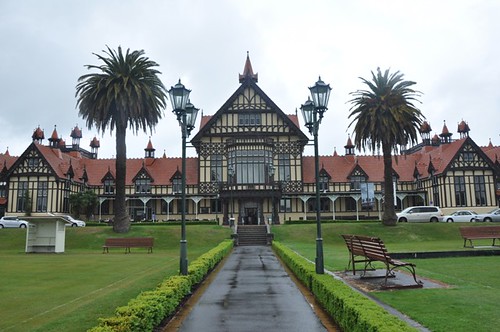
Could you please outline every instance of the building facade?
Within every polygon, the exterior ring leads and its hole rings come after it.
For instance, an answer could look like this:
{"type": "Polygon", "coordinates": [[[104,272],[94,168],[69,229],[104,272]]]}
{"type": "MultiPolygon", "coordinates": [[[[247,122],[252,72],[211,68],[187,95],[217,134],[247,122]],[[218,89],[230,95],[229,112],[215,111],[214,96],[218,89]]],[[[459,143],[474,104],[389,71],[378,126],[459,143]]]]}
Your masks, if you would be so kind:
{"type": "MultiPolygon", "coordinates": [[[[220,224],[228,224],[231,217],[240,224],[281,223],[286,220],[316,219],[314,156],[304,156],[304,149],[310,140],[300,128],[297,114],[285,114],[258,85],[258,75],[254,73],[248,56],[242,73],[239,77],[239,86],[216,113],[202,116],[199,130],[191,141],[197,152],[197,158],[187,158],[186,176],[187,220],[218,220],[220,224]]],[[[99,199],[99,205],[95,212],[95,220],[113,218],[115,159],[98,159],[99,141],[94,137],[88,151],[80,147],[81,131],[77,126],[71,132],[72,143],[68,144],[59,138],[56,127],[45,145],[43,131],[38,127],[32,135],[32,142],[20,157],[13,157],[7,152],[0,155],[0,161],[3,166],[0,175],[0,214],[23,215],[28,208],[35,215],[71,213],[69,198],[71,194],[87,190],[95,191],[99,199]]],[[[425,121],[420,130],[423,143],[407,149],[400,155],[394,157],[393,172],[397,210],[416,205],[437,205],[447,212],[461,209],[473,209],[481,213],[500,205],[500,147],[493,146],[479,147],[469,136],[470,127],[462,120],[457,129],[460,138],[454,140],[445,123],[441,134],[431,138],[431,126],[425,121]]],[[[349,137],[342,156],[333,150],[332,155],[320,156],[319,182],[321,194],[321,215],[323,219],[352,219],[381,218],[383,194],[383,162],[380,156],[357,155],[349,137]]],[[[151,220],[160,221],[179,220],[181,216],[181,158],[156,157],[151,138],[146,146],[144,158],[127,160],[126,190],[128,211],[133,220],[151,220]]]]}

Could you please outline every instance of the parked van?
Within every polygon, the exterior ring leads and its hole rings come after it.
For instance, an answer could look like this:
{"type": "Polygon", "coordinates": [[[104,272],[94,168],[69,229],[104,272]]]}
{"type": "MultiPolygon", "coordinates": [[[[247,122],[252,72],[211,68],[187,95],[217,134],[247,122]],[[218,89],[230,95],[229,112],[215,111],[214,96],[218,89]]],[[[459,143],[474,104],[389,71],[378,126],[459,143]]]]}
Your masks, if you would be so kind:
{"type": "Polygon", "coordinates": [[[443,220],[443,214],[439,207],[433,206],[417,206],[415,207],[410,207],[397,214],[398,222],[438,222],[443,220]]]}

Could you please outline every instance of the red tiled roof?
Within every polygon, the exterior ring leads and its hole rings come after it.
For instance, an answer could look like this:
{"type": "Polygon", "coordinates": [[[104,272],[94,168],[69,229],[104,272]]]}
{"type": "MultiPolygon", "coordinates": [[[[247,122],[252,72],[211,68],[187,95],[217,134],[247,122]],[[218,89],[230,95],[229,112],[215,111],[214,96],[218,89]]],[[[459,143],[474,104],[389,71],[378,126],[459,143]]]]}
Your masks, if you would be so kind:
{"type": "MultiPolygon", "coordinates": [[[[417,152],[409,155],[403,155],[393,156],[393,169],[399,176],[399,181],[414,181],[413,173],[416,166],[421,177],[429,177],[428,167],[431,160],[437,175],[445,170],[464,143],[466,138],[435,147],[428,146],[417,152]]],[[[320,163],[332,178],[332,182],[346,182],[354,168],[357,164],[367,174],[369,182],[383,182],[384,178],[384,171],[382,165],[383,161],[382,156],[358,156],[350,155],[344,156],[334,155],[332,156],[320,156],[320,163]]],[[[315,179],[314,168],[314,157],[310,156],[304,156],[302,165],[304,172],[303,179],[305,183],[314,183],[315,179]]]]}

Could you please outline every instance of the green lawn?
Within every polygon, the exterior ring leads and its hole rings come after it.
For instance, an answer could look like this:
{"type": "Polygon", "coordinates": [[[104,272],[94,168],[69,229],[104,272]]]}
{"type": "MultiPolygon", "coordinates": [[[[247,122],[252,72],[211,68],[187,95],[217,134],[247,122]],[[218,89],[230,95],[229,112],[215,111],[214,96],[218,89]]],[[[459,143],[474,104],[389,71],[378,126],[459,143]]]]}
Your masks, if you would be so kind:
{"type": "MultiPolygon", "coordinates": [[[[68,228],[66,232],[66,249],[64,254],[24,254],[26,231],[21,229],[1,229],[0,234],[0,310],[2,318],[0,322],[0,331],[84,331],[96,325],[98,317],[104,317],[112,315],[116,307],[124,305],[142,291],[151,289],[167,277],[178,273],[179,265],[180,226],[149,227],[133,227],[128,236],[151,236],[155,237],[154,254],[147,254],[147,249],[132,249],[132,254],[124,254],[124,249],[110,249],[110,254],[102,254],[102,246],[106,237],[117,236],[107,227],[68,228]]],[[[205,226],[189,225],[187,229],[188,249],[188,257],[190,261],[212,248],[224,239],[229,238],[229,229],[216,226],[205,226]]]]}
{"type": "MultiPolygon", "coordinates": [[[[409,260],[417,264],[417,275],[440,281],[449,285],[449,288],[433,289],[416,289],[371,293],[376,297],[416,320],[433,331],[495,331],[500,325],[500,318],[497,314],[500,303],[500,256],[490,256],[488,257],[467,257],[409,260]]],[[[324,245],[325,267],[330,270],[344,270],[348,262],[348,253],[340,234],[359,234],[377,236],[383,239],[390,252],[463,250],[463,242],[457,229],[465,224],[430,223],[416,224],[400,224],[395,227],[385,227],[377,223],[343,223],[339,224],[322,224],[322,234],[324,245]]],[[[314,260],[316,231],[315,225],[288,225],[274,228],[275,238],[297,251],[309,259],[314,260]]],[[[491,245],[491,240],[477,241],[477,245],[491,245]]],[[[477,224],[467,224],[464,226],[474,226],[477,224]]]]}
{"type": "MultiPolygon", "coordinates": [[[[142,291],[152,289],[163,279],[178,272],[180,226],[135,226],[127,236],[153,236],[155,240],[154,254],[147,254],[145,249],[132,249],[132,253],[125,255],[122,249],[110,249],[110,254],[102,254],[101,247],[106,237],[116,236],[109,227],[68,228],[66,232],[66,250],[64,254],[24,254],[25,229],[0,229],[0,331],[83,331],[97,324],[97,318],[111,316],[116,307],[124,305],[142,291]]],[[[496,315],[500,299],[500,256],[488,257],[424,259],[414,260],[419,275],[446,283],[451,287],[440,289],[418,289],[372,293],[378,298],[410,316],[433,331],[494,331],[500,326],[500,317],[496,315]]],[[[401,224],[395,227],[385,227],[376,222],[322,224],[326,267],[330,270],[342,270],[347,266],[348,254],[340,234],[362,234],[382,237],[390,252],[462,250],[463,243],[457,228],[465,224],[430,223],[420,224],[401,224]]],[[[273,227],[275,238],[314,261],[316,230],[315,224],[303,225],[285,225],[273,227]]],[[[187,230],[189,261],[193,260],[229,236],[230,229],[216,226],[199,225],[188,225],[187,230]]],[[[477,243],[487,245],[490,240],[477,243]]]]}

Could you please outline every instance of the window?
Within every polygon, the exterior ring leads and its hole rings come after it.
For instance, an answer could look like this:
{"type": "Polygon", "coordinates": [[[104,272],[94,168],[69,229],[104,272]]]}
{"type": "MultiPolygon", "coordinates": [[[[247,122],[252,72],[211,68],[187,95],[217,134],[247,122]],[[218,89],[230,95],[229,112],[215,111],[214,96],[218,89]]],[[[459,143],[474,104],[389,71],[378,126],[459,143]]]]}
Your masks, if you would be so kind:
{"type": "Polygon", "coordinates": [[[48,182],[39,182],[38,185],[37,192],[37,196],[36,211],[39,212],[46,212],[47,210],[48,189],[48,182]]]}
{"type": "Polygon", "coordinates": [[[210,162],[211,176],[210,181],[215,182],[221,182],[222,180],[222,171],[223,167],[222,166],[223,156],[220,154],[215,154],[210,156],[210,162]]]}
{"type": "Polygon", "coordinates": [[[172,179],[173,187],[173,192],[174,194],[181,193],[182,189],[182,180],[179,176],[179,178],[174,178],[172,179]]]}
{"type": "Polygon", "coordinates": [[[480,176],[475,175],[477,176],[474,176],[475,199],[476,206],[483,206],[487,205],[486,192],[485,179],[483,175],[478,175],[480,176]]]}
{"type": "Polygon", "coordinates": [[[151,188],[150,179],[146,178],[142,178],[144,179],[137,179],[135,182],[136,189],[136,193],[149,193],[151,192],[151,188]]]}
{"type": "Polygon", "coordinates": [[[114,194],[115,188],[115,183],[113,179],[108,179],[104,181],[104,194],[106,195],[110,195],[114,194]]]}
{"type": "Polygon", "coordinates": [[[28,167],[33,168],[34,168],[38,167],[40,162],[40,158],[36,157],[30,157],[27,159],[28,165],[28,167]]]}
{"type": "Polygon", "coordinates": [[[433,201],[431,202],[433,205],[438,206],[440,205],[439,190],[439,182],[437,176],[433,175],[433,172],[431,172],[432,180],[432,193],[433,201]]]}
{"type": "Polygon", "coordinates": [[[222,202],[220,199],[216,198],[211,200],[211,213],[222,213],[222,202]]]}
{"type": "Polygon", "coordinates": [[[325,192],[327,192],[329,189],[329,180],[328,176],[323,174],[319,176],[319,190],[325,192]]]}
{"type": "Polygon", "coordinates": [[[277,155],[278,163],[278,180],[281,181],[286,181],[290,180],[290,154],[279,154],[277,155]]]}
{"type": "Polygon", "coordinates": [[[242,113],[244,114],[239,114],[239,126],[259,126],[261,123],[261,114],[259,113],[242,113]]]}
{"type": "Polygon", "coordinates": [[[364,176],[351,176],[351,190],[357,190],[355,191],[361,190],[361,183],[365,182],[366,181],[364,176]]]}
{"type": "MultiPolygon", "coordinates": [[[[320,198],[320,211],[322,212],[326,212],[330,211],[330,204],[331,200],[328,198],[320,198]]],[[[308,202],[308,208],[310,212],[315,211],[316,211],[316,199],[314,198],[315,199],[310,199],[308,202]]]]}
{"type": "Polygon", "coordinates": [[[291,203],[291,199],[289,198],[283,198],[281,199],[280,200],[279,211],[282,212],[291,212],[292,210],[291,203]]]}
{"type": "Polygon", "coordinates": [[[7,183],[2,181],[1,183],[0,181],[0,197],[7,197],[7,183]]]}
{"type": "Polygon", "coordinates": [[[346,205],[346,211],[356,211],[357,209],[357,202],[354,198],[350,197],[346,197],[345,201],[346,205]]]}
{"type": "Polygon", "coordinates": [[[463,176],[455,176],[454,178],[455,198],[455,202],[456,206],[465,206],[467,205],[466,200],[466,194],[465,177],[463,176]]]}
{"type": "Polygon", "coordinates": [[[472,162],[474,159],[474,153],[472,152],[464,152],[463,155],[463,160],[466,162],[472,162]]]}
{"type": "Polygon", "coordinates": [[[16,211],[19,212],[24,212],[26,207],[26,201],[28,197],[28,182],[26,181],[20,181],[18,185],[17,198],[17,206],[16,211]]]}
{"type": "Polygon", "coordinates": [[[233,182],[240,184],[262,184],[267,183],[269,166],[272,164],[272,151],[260,149],[254,150],[241,150],[231,151],[229,154],[229,165],[236,165],[235,169],[234,178],[233,182]]]}
{"type": "Polygon", "coordinates": [[[101,211],[102,212],[100,213],[105,215],[110,213],[110,200],[106,200],[104,201],[103,201],[100,207],[101,211]]]}
{"type": "Polygon", "coordinates": [[[63,198],[63,204],[62,211],[65,213],[69,213],[70,209],[69,197],[71,192],[71,184],[70,180],[66,180],[64,183],[63,198]]]}

